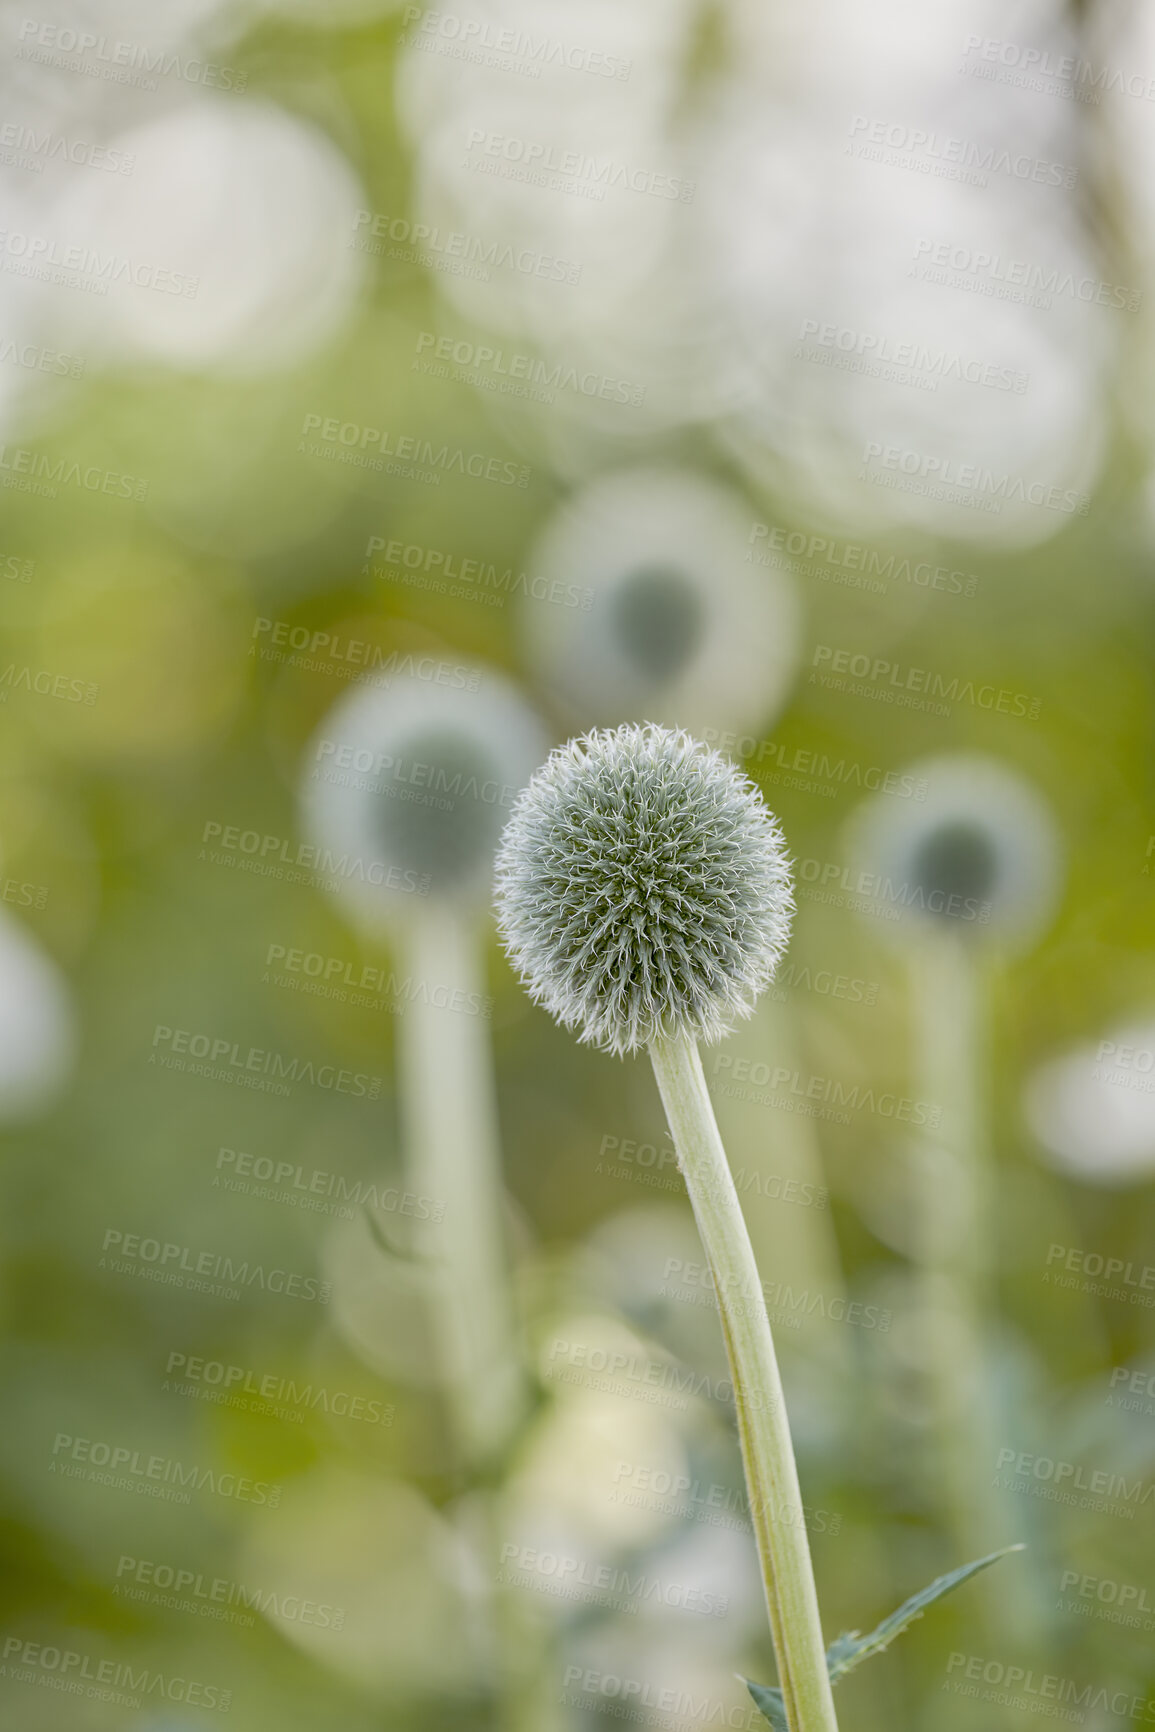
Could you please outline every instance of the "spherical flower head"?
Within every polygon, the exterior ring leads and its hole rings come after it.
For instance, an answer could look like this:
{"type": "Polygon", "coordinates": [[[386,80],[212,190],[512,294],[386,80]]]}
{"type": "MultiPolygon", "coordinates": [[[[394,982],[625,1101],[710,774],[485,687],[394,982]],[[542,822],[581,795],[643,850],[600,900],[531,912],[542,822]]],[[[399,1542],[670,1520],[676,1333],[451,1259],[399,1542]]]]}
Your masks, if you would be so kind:
{"type": "Polygon", "coordinates": [[[496,859],[499,931],[531,997],[583,1040],[620,1055],[635,1052],[653,1040],[690,1036],[715,1042],[748,1014],[773,977],[787,941],[793,905],[789,866],[780,829],[752,783],[731,762],[678,731],[651,724],[597,730],[556,749],[518,797],[496,859]]]}
{"type": "Polygon", "coordinates": [[[303,825],[318,849],[321,867],[357,919],[370,932],[410,920],[415,890],[464,912],[484,907],[489,897],[495,851],[516,790],[523,788],[546,746],[546,735],[517,690],[491,669],[477,669],[477,685],[447,686],[404,675],[384,689],[362,685],[349,692],[324,716],[307,751],[300,785],[303,825]],[[347,863],[347,869],[326,867],[329,860],[347,863]]]}
{"type": "Polygon", "coordinates": [[[874,922],[882,934],[905,943],[933,929],[972,944],[995,943],[1008,952],[1026,948],[1044,929],[1054,914],[1061,883],[1061,854],[1057,828],[1046,802],[1029,782],[1001,762],[977,753],[952,753],[908,765],[901,784],[919,797],[902,799],[880,794],[864,804],[851,823],[850,847],[857,868],[877,886],[873,893],[889,902],[896,918],[874,922]]]}
{"type": "Polygon", "coordinates": [[[739,493],[687,468],[643,466],[612,470],[588,483],[553,514],[533,552],[533,564],[562,595],[582,604],[547,608],[526,605],[521,621],[526,657],[555,708],[575,726],[611,726],[643,717],[703,733],[709,728],[743,734],[761,726],[781,706],[797,666],[801,641],[801,612],[791,577],[776,567],[751,562],[749,505],[739,493]]]}

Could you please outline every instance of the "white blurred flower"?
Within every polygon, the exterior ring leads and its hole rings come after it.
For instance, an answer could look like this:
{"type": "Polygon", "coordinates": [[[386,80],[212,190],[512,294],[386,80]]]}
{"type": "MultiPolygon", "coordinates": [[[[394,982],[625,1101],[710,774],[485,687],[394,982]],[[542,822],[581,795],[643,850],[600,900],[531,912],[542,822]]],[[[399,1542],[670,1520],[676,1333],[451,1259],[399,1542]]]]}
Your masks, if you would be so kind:
{"type": "Polygon", "coordinates": [[[666,1357],[625,1323],[607,1315],[588,1311],[558,1314],[538,1347],[539,1375],[554,1399],[528,1444],[508,1491],[510,1520],[523,1543],[559,1547],[625,1548],[649,1545],[668,1533],[673,1520],[673,1490],[689,1473],[688,1441],[692,1402],[672,1396],[659,1401],[650,1398],[663,1392],[657,1380],[666,1357]],[[646,1465],[663,1496],[633,1497],[623,1483],[622,1463],[646,1465]]]}
{"type": "Polygon", "coordinates": [[[903,940],[918,930],[937,928],[973,942],[996,940],[1008,948],[1026,948],[1045,928],[1055,912],[1061,885],[1061,847],[1055,822],[1045,801],[1025,779],[996,760],[977,754],[960,753],[913,762],[904,773],[917,789],[926,788],[924,800],[878,795],[860,807],[849,825],[850,850],[860,894],[879,899],[900,918],[875,922],[881,932],[903,940]]]}
{"type": "Polygon", "coordinates": [[[280,14],[296,23],[322,28],[340,29],[369,23],[401,11],[402,0],[252,0],[269,12],[280,14]]]}
{"type": "Polygon", "coordinates": [[[0,910],[0,1122],[25,1118],[45,1108],[62,1087],[75,1056],[74,1015],[65,979],[54,963],[15,919],[0,910]]]}
{"type": "Polygon", "coordinates": [[[801,626],[799,605],[789,577],[749,562],[752,512],[740,495],[690,470],[641,468],[599,478],[569,501],[549,524],[532,556],[535,574],[593,596],[590,609],[535,605],[521,615],[527,654],[541,684],[570,721],[582,725],[612,725],[628,720],[648,720],[682,728],[711,742],[712,731],[744,730],[760,726],[781,707],[797,662],[801,626]]]}
{"type": "Polygon", "coordinates": [[[1098,1044],[1086,1043],[1037,1067],[1023,1090],[1026,1119],[1050,1166],[1084,1182],[1110,1187],[1141,1183],[1155,1175],[1155,1022],[1140,1022],[1111,1029],[1098,1044]]]}
{"type": "Polygon", "coordinates": [[[1002,546],[1040,542],[1067,526],[1096,479],[1104,448],[1103,380],[1128,321],[1111,288],[1097,299],[1101,273],[1074,191],[1082,154],[1069,111],[1006,85],[992,104],[989,85],[970,76],[964,45],[981,26],[971,0],[926,14],[903,0],[884,0],[885,28],[837,0],[825,0],[802,21],[771,14],[741,20],[742,54],[716,98],[713,124],[703,131],[698,248],[720,314],[721,346],[746,360],[745,389],[719,427],[722,438],[760,483],[788,492],[821,519],[861,526],[912,525],[1002,546]]]}
{"type": "Polygon", "coordinates": [[[355,216],[365,199],[344,156],[320,129],[266,102],[200,92],[169,111],[115,136],[113,146],[136,159],[132,175],[78,175],[43,217],[47,236],[63,261],[73,256],[81,283],[108,280],[107,294],[81,293],[70,283],[57,287],[57,314],[82,340],[117,357],[134,357],[192,370],[214,368],[244,375],[290,365],[325,341],[352,309],[364,261],[350,244],[355,216]]]}
{"type": "Polygon", "coordinates": [[[488,904],[496,846],[516,796],[546,753],[545,738],[538,720],[514,686],[498,674],[477,670],[474,689],[403,675],[384,691],[369,686],[349,693],[325,715],[307,751],[301,789],[303,826],[320,850],[355,863],[339,880],[339,891],[356,919],[377,933],[412,907],[415,892],[473,907],[488,904]]]}
{"type": "MultiPolygon", "coordinates": [[[[564,5],[533,6],[533,28],[630,61],[628,78],[608,80],[517,61],[528,0],[490,0],[449,16],[427,8],[407,32],[398,104],[417,151],[417,212],[433,234],[530,260],[531,268],[476,269],[467,261],[438,273],[438,288],[467,317],[504,334],[524,333],[549,357],[646,386],[644,404],[619,413],[593,399],[549,406],[507,400],[503,413],[533,419],[541,448],[561,475],[588,474],[597,438],[626,451],[641,433],[706,422],[752,477],[830,526],[923,528],[994,545],[1030,545],[1062,531],[1086,506],[1105,452],[1104,383],[1128,324],[1126,286],[1103,281],[1078,186],[1083,150],[1076,103],[1042,103],[1021,75],[991,88],[986,66],[966,45],[1004,28],[994,0],[948,0],[931,14],[905,0],[887,0],[868,20],[845,0],[823,0],[800,15],[733,0],[705,15],[684,5],[583,10],[579,26],[564,5]],[[515,48],[486,53],[490,30],[515,48]],[[659,181],[677,196],[650,196],[659,181]]],[[[1017,20],[1018,39],[1059,59],[1077,47],[1069,21],[1044,4],[1017,20]]]]}

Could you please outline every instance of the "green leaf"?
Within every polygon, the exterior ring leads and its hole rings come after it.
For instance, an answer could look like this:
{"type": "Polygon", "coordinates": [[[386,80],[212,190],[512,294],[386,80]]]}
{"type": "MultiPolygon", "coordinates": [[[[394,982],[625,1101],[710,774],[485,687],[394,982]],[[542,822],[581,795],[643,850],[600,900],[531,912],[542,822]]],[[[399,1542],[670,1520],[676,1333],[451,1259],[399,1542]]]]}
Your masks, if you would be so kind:
{"type": "Polygon", "coordinates": [[[930,1605],[974,1575],[1010,1553],[1024,1549],[1020,1543],[1002,1549],[943,1575],[906,1601],[865,1637],[854,1631],[841,1634],[827,1651],[827,1665],[832,1684],[867,1658],[885,1649],[908,1625],[921,1616],[930,1605]]]}
{"type": "Polygon", "coordinates": [[[742,1679],[757,1706],[776,1732],[790,1732],[784,1706],[783,1694],[780,1689],[759,1684],[749,1679],[742,1679]]]}
{"type": "MultiPolygon", "coordinates": [[[[926,1608],[974,1575],[1010,1553],[1026,1549],[1020,1543],[1004,1548],[941,1576],[905,1602],[865,1637],[856,1631],[843,1633],[828,1648],[826,1658],[830,1680],[833,1685],[865,1659],[883,1650],[911,1623],[922,1615],[926,1608]]],[[[782,1690],[743,1679],[756,1705],[776,1732],[789,1732],[782,1690]]]]}

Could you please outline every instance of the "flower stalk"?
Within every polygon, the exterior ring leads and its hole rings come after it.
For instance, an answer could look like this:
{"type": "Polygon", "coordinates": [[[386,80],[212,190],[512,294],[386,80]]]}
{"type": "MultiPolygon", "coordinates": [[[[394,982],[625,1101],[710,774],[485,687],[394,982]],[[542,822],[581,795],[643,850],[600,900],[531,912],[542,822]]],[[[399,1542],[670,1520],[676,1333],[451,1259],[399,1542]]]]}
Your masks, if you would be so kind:
{"type": "MultiPolygon", "coordinates": [[[[516,1322],[502,1208],[503,1186],[495,1094],[487,1028],[481,1016],[422,999],[407,1005],[398,1029],[400,1106],[411,1188],[434,1202],[437,1219],[421,1223],[419,1248],[430,1263],[433,1321],[455,1433],[470,1463],[481,1463],[498,1456],[528,1405],[528,1388],[516,1322]]],[[[478,921],[450,906],[432,906],[414,915],[405,934],[406,966],[417,980],[446,983],[459,1004],[481,1004],[484,986],[478,921]]]]}
{"type": "Polygon", "coordinates": [[[752,1247],[707,1090],[696,1040],[688,1035],[649,1043],[650,1057],[714,1283],[731,1374],[751,1514],[786,1713],[791,1732],[838,1732],[796,1466],[771,1328],[752,1247]]]}

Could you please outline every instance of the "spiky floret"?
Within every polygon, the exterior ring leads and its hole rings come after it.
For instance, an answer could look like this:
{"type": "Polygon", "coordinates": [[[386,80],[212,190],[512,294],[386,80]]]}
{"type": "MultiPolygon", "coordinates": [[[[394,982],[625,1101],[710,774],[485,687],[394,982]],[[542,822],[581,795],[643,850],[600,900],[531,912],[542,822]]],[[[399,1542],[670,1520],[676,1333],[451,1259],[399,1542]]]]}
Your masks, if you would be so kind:
{"type": "Polygon", "coordinates": [[[498,930],[532,998],[583,1040],[620,1055],[638,1050],[653,1040],[690,1034],[710,1043],[729,1031],[770,983],[788,938],[793,903],[784,838],[756,788],[731,762],[680,731],[633,723],[611,730],[595,730],[556,749],[522,792],[508,822],[497,857],[498,930]]]}

